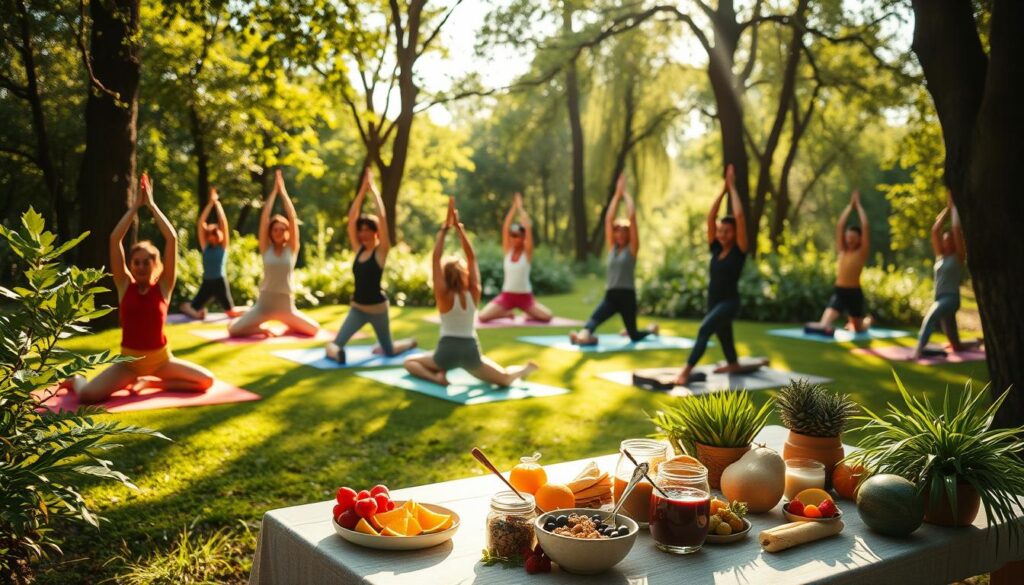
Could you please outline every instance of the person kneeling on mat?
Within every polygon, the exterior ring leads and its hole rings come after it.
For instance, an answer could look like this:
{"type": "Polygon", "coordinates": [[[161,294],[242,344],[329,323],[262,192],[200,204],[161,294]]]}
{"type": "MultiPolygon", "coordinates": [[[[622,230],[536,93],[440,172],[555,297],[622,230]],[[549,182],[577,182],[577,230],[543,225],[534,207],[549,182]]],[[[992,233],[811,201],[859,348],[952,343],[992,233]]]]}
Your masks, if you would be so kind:
{"type": "Polygon", "coordinates": [[[450,197],[447,217],[438,234],[433,252],[432,265],[434,295],[440,314],[440,338],[434,351],[404,360],[404,367],[412,375],[444,386],[448,385],[447,372],[461,367],[477,378],[488,383],[506,387],[536,371],[538,367],[533,361],[524,366],[514,366],[506,369],[481,354],[476,328],[476,309],[481,297],[480,275],[475,253],[455,210],[454,199],[450,197]],[[466,260],[452,258],[442,261],[446,235],[450,229],[454,229],[458,235],[466,260]]]}
{"type": "Polygon", "coordinates": [[[607,283],[604,297],[582,329],[569,334],[571,342],[578,345],[597,345],[598,339],[594,334],[600,325],[617,313],[620,314],[628,336],[635,343],[659,331],[656,324],[643,331],[637,330],[637,299],[635,287],[635,269],[639,246],[638,229],[635,206],[632,198],[625,190],[625,176],[621,175],[617,183],[616,190],[605,216],[605,238],[609,248],[607,264],[607,283]],[[615,220],[619,205],[625,198],[628,220],[615,220]]]}
{"type": "Polygon", "coordinates": [[[205,319],[207,313],[205,306],[211,300],[216,300],[228,316],[235,317],[245,312],[234,307],[229,286],[225,277],[229,237],[228,222],[216,190],[211,188],[208,202],[201,214],[197,225],[198,239],[202,253],[203,279],[199,289],[192,301],[183,303],[180,307],[181,312],[194,319],[200,320],[205,319]],[[212,210],[216,210],[217,222],[212,224],[206,222],[212,210]]]}
{"type": "Polygon", "coordinates": [[[143,174],[140,180],[138,196],[114,229],[110,237],[111,270],[119,301],[119,314],[122,331],[121,353],[136,360],[113,364],[89,382],[82,375],[69,380],[81,403],[89,404],[103,401],[116,391],[127,388],[137,392],[145,388],[157,388],[176,391],[204,392],[214,384],[214,377],[207,369],[187,361],[174,358],[170,351],[164,329],[169,303],[176,279],[177,238],[175,229],[153,201],[151,185],[147,175],[143,174]],[[122,241],[142,207],[148,207],[165,241],[162,262],[159,250],[150,241],[139,241],[130,248],[126,261],[122,241]]]}
{"type": "Polygon", "coordinates": [[[550,310],[535,300],[530,281],[530,269],[533,257],[534,244],[529,217],[524,208],[521,195],[516,193],[511,207],[504,220],[502,231],[502,245],[504,253],[503,269],[504,273],[502,292],[479,313],[479,321],[486,322],[499,318],[512,318],[516,309],[523,311],[530,319],[543,322],[549,322],[553,316],[550,310]],[[518,211],[519,223],[513,223],[518,211]]]}
{"type": "Polygon", "coordinates": [[[709,267],[708,310],[700,328],[686,365],[676,378],[676,385],[699,381],[703,374],[694,374],[693,370],[703,355],[712,334],[717,335],[726,359],[726,365],[716,368],[715,373],[726,373],[739,371],[741,367],[735,347],[733,332],[733,322],[740,307],[738,284],[745,261],[748,248],[747,228],[744,209],[735,185],[734,167],[730,163],[726,170],[724,185],[720,193],[715,199],[707,217],[707,236],[711,255],[709,267]],[[723,199],[728,192],[734,216],[726,215],[721,220],[717,219],[723,199]]]}
{"type": "Polygon", "coordinates": [[[348,341],[367,323],[371,324],[377,337],[378,345],[373,348],[373,353],[391,356],[400,354],[416,346],[415,340],[409,339],[392,342],[389,319],[389,302],[381,287],[384,266],[390,249],[390,241],[385,208],[379,194],[373,185],[371,171],[367,167],[360,188],[348,214],[348,235],[350,244],[355,252],[353,267],[355,287],[350,310],[334,341],[326,346],[326,356],[342,364],[346,361],[344,348],[348,341]],[[372,193],[377,212],[375,216],[359,214],[368,191],[372,193]]]}
{"type": "Polygon", "coordinates": [[[845,311],[848,316],[847,329],[859,333],[867,331],[871,324],[871,318],[865,316],[865,300],[860,281],[861,274],[870,252],[870,232],[867,215],[860,201],[859,191],[854,191],[849,204],[842,212],[836,227],[836,244],[838,252],[837,275],[833,294],[819,322],[805,324],[805,333],[831,336],[835,333],[833,324],[845,311]],[[847,226],[849,216],[855,208],[858,214],[860,226],[847,226]]]}

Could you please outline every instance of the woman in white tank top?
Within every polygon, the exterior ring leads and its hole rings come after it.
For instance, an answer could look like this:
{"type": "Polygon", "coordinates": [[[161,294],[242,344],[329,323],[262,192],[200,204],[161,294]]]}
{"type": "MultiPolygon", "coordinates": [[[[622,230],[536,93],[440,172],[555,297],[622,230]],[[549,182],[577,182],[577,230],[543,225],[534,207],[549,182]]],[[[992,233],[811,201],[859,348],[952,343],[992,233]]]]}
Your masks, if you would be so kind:
{"type": "Polygon", "coordinates": [[[403,366],[412,375],[444,386],[448,386],[447,371],[457,368],[463,368],[476,378],[488,383],[505,387],[537,370],[537,364],[530,362],[524,366],[514,366],[506,369],[481,354],[476,332],[476,311],[481,295],[479,269],[474,251],[455,210],[454,199],[450,197],[447,218],[438,233],[433,253],[433,284],[436,304],[440,312],[441,336],[434,351],[406,359],[403,366]],[[453,227],[457,233],[466,259],[442,259],[446,235],[453,227]]]}
{"type": "Polygon", "coordinates": [[[530,266],[532,261],[534,244],[530,227],[530,219],[523,206],[521,194],[516,193],[511,207],[504,220],[502,231],[502,242],[504,254],[504,279],[502,293],[490,302],[479,314],[479,321],[486,322],[500,318],[510,318],[514,316],[517,309],[525,313],[530,320],[548,322],[552,319],[552,312],[534,298],[530,281],[530,266]],[[518,212],[520,223],[513,223],[518,212]]]}

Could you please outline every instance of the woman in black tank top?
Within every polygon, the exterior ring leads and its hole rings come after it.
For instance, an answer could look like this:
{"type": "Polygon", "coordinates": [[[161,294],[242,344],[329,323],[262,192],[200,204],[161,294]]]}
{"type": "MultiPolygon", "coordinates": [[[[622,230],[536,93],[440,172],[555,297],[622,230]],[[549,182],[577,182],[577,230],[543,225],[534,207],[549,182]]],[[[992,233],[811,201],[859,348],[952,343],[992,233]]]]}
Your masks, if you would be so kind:
{"type": "Polygon", "coordinates": [[[373,186],[371,172],[367,168],[362,183],[348,214],[348,233],[350,244],[356,252],[353,267],[355,287],[350,310],[334,341],[326,346],[326,353],[329,358],[344,364],[346,360],[345,345],[366,323],[372,324],[379,344],[372,349],[372,353],[387,356],[395,356],[415,347],[416,343],[413,339],[402,340],[392,343],[388,311],[389,307],[388,300],[381,288],[383,269],[390,247],[390,239],[384,206],[379,194],[373,186]],[[377,211],[376,215],[361,215],[360,211],[368,191],[372,194],[377,211]]]}

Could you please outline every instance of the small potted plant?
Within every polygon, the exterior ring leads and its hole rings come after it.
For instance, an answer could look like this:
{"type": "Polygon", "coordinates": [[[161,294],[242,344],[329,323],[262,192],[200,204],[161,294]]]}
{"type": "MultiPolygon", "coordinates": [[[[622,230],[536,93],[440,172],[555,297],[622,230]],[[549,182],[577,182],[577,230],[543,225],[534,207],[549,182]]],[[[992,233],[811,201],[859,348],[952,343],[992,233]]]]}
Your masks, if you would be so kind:
{"type": "Polygon", "coordinates": [[[989,522],[1008,525],[1018,537],[1023,527],[1017,520],[1017,509],[1024,506],[1024,462],[1020,459],[1024,449],[1024,427],[990,429],[991,421],[1007,396],[1009,390],[988,405],[988,395],[984,390],[975,392],[969,382],[960,397],[951,396],[948,389],[941,404],[933,405],[929,400],[911,397],[899,378],[895,376],[905,407],[902,411],[891,404],[881,416],[865,408],[866,416],[854,417],[865,424],[854,430],[864,433],[859,449],[846,459],[864,465],[871,473],[899,475],[916,484],[918,492],[925,501],[925,522],[946,526],[964,526],[972,524],[982,504],[989,522]]]}
{"type": "Polygon", "coordinates": [[[725,391],[703,395],[684,397],[650,419],[670,441],[677,450],[686,453],[693,449],[698,460],[707,467],[709,484],[713,488],[719,488],[721,475],[725,468],[742,457],[750,449],[753,439],[766,423],[772,407],[771,399],[758,408],[745,391],[725,391]]]}
{"type": "Polygon", "coordinates": [[[830,484],[833,468],[845,456],[841,436],[851,416],[857,413],[857,405],[846,395],[840,395],[819,384],[814,384],[803,378],[792,381],[780,390],[776,398],[776,408],[782,422],[789,431],[783,450],[783,459],[800,458],[817,460],[825,466],[826,476],[826,485],[830,484]]]}

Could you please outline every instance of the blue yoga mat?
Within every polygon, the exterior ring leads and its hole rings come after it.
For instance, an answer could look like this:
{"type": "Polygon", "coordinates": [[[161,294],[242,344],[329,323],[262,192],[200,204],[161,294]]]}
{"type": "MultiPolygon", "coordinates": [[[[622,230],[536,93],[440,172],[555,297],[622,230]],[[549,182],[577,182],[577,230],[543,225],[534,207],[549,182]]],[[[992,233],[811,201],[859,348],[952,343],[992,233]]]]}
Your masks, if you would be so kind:
{"type": "Polygon", "coordinates": [[[632,342],[629,337],[616,334],[598,334],[598,345],[584,346],[572,344],[566,335],[550,335],[524,336],[516,339],[524,342],[569,351],[588,353],[598,353],[632,351],[674,349],[691,349],[695,342],[689,338],[669,336],[652,335],[638,342],[632,342]]]}
{"type": "Polygon", "coordinates": [[[837,329],[832,338],[824,335],[808,334],[801,328],[772,329],[767,332],[769,335],[825,343],[836,343],[862,341],[868,341],[876,339],[891,339],[909,336],[907,331],[871,327],[867,332],[855,333],[845,329],[837,329]]]}
{"type": "Polygon", "coordinates": [[[357,375],[388,385],[423,394],[459,404],[468,405],[510,400],[566,394],[570,390],[526,381],[519,381],[509,388],[502,388],[485,383],[477,379],[464,370],[460,369],[450,370],[447,375],[450,384],[446,387],[411,376],[403,367],[390,369],[359,371],[357,375]]]}
{"type": "Polygon", "coordinates": [[[366,367],[373,367],[401,365],[406,358],[423,353],[417,349],[413,349],[401,354],[389,357],[372,353],[372,346],[366,345],[354,345],[345,347],[346,355],[346,364],[341,364],[326,357],[324,347],[319,347],[273,351],[272,355],[294,362],[323,370],[329,370],[366,367]]]}

